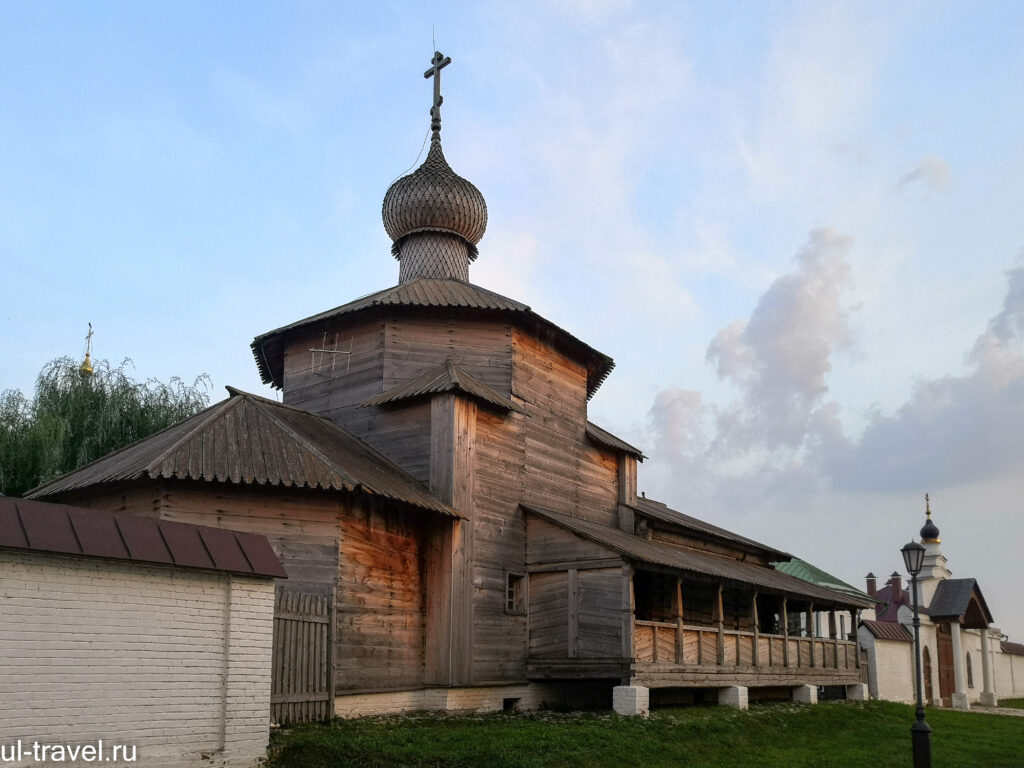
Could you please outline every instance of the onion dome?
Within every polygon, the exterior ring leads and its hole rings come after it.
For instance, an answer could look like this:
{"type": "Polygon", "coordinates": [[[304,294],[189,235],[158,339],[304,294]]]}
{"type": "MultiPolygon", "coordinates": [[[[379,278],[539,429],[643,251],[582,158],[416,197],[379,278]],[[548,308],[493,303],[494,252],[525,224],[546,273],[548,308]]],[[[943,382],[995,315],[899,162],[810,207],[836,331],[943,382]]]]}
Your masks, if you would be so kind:
{"type": "Polygon", "coordinates": [[[384,197],[382,215],[386,231],[396,244],[407,235],[425,231],[444,232],[458,235],[474,248],[483,236],[487,223],[487,208],[483,196],[473,184],[455,173],[445,159],[439,138],[433,139],[425,162],[414,172],[399,179],[392,184],[384,197]]]}
{"type": "Polygon", "coordinates": [[[482,194],[474,185],[454,172],[445,159],[440,140],[440,107],[443,100],[440,95],[440,70],[451,61],[438,52],[432,61],[432,68],[423,75],[434,79],[435,95],[431,115],[432,135],[428,154],[423,164],[416,170],[392,183],[383,198],[382,217],[385,229],[393,241],[392,253],[400,262],[400,283],[421,277],[468,280],[468,265],[477,255],[476,245],[483,236],[487,223],[487,208],[482,194]]]}
{"type": "Polygon", "coordinates": [[[920,534],[922,542],[931,542],[938,543],[941,541],[940,536],[940,532],[938,528],[931,519],[930,502],[928,498],[928,494],[926,494],[926,522],[920,531],[920,534]]]}

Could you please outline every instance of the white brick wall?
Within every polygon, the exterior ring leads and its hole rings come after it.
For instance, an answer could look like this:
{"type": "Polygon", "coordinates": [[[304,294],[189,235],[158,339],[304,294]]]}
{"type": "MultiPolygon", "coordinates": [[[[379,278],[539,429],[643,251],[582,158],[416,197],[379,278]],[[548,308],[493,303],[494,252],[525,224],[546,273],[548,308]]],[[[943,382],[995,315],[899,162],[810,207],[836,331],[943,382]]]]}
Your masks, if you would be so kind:
{"type": "Polygon", "coordinates": [[[28,552],[0,551],[0,746],[21,743],[120,743],[137,745],[138,759],[132,766],[250,766],[265,753],[268,734],[273,597],[273,580],[231,576],[225,574],[28,552]]]}

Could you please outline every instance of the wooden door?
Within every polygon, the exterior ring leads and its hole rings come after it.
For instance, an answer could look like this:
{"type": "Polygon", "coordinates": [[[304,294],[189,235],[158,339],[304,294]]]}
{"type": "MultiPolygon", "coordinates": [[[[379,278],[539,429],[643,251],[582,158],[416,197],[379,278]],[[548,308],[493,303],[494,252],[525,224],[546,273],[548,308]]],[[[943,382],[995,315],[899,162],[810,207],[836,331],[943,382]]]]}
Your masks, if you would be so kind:
{"type": "Polygon", "coordinates": [[[943,707],[951,706],[952,698],[955,688],[953,662],[952,640],[949,626],[941,623],[937,627],[938,663],[939,693],[943,707]]]}
{"type": "Polygon", "coordinates": [[[922,671],[924,686],[924,697],[925,703],[930,703],[933,699],[932,666],[929,648],[925,646],[922,652],[922,671]]]}

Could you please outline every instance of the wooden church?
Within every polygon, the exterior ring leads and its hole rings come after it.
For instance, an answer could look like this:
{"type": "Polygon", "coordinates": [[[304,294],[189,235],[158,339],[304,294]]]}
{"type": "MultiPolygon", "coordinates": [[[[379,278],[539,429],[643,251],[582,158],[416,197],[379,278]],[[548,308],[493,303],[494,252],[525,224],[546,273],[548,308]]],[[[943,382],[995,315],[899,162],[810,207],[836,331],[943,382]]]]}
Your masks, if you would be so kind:
{"type": "Polygon", "coordinates": [[[783,695],[813,701],[819,685],[863,696],[857,644],[837,631],[836,612],[855,613],[871,604],[773,569],[790,555],[673,510],[637,494],[637,467],[642,451],[588,421],[588,404],[614,366],[611,358],[518,302],[470,282],[469,270],[487,223],[487,206],[478,188],[452,171],[441,148],[439,77],[449,60],[437,53],[426,75],[434,78],[432,137],[425,163],[387,189],[382,216],[400,267],[398,285],[257,336],[251,347],[263,381],[282,392],[282,403],[229,388],[230,396],[199,415],[34,490],[33,498],[266,534],[289,574],[278,590],[281,625],[305,606],[324,606],[326,644],[283,629],[275,633],[273,711],[276,720],[427,709],[493,710],[554,704],[612,706],[624,713],[645,713],[650,694],[746,706],[748,697],[783,695]]]}

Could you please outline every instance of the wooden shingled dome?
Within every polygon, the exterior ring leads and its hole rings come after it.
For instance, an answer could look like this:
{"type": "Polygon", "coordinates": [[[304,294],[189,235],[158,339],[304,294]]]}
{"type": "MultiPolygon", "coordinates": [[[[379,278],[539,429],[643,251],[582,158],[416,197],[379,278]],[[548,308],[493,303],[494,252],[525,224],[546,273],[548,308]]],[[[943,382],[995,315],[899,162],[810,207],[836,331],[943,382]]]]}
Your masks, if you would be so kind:
{"type": "Polygon", "coordinates": [[[400,178],[391,185],[385,195],[382,208],[382,216],[385,229],[396,245],[396,253],[401,240],[410,235],[423,232],[451,233],[465,240],[468,245],[471,259],[476,257],[475,246],[483,236],[487,223],[487,207],[482,194],[474,185],[454,172],[445,159],[439,137],[431,141],[430,150],[424,163],[414,172],[400,178]]]}

